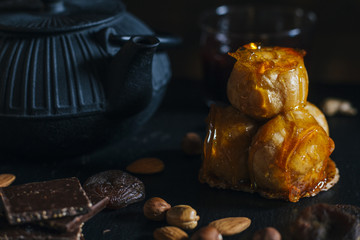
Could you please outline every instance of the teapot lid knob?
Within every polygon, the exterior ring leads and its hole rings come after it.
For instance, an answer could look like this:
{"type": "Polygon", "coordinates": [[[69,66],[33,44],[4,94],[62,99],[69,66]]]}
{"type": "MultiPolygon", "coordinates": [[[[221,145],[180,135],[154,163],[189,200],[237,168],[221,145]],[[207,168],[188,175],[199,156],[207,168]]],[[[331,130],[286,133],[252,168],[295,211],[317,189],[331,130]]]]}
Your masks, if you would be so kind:
{"type": "Polygon", "coordinates": [[[60,2],[64,2],[61,0],[43,0],[41,1],[45,4],[50,4],[60,2]]]}
{"type": "Polygon", "coordinates": [[[64,2],[63,0],[42,0],[42,2],[45,8],[45,12],[46,11],[53,13],[57,13],[65,11],[64,2]]]}
{"type": "Polygon", "coordinates": [[[4,0],[0,0],[0,32],[5,29],[7,32],[36,33],[48,33],[52,34],[57,33],[62,33],[72,31],[78,31],[83,29],[107,24],[112,21],[120,19],[123,14],[127,10],[121,0],[35,0],[37,1],[21,0],[16,1],[12,0],[5,0],[12,2],[4,7],[1,3],[4,0]],[[30,4],[26,2],[36,2],[37,4],[30,4]],[[15,4],[19,1],[24,3],[22,4],[15,4]],[[7,11],[7,9],[11,9],[11,11],[7,11]]]}

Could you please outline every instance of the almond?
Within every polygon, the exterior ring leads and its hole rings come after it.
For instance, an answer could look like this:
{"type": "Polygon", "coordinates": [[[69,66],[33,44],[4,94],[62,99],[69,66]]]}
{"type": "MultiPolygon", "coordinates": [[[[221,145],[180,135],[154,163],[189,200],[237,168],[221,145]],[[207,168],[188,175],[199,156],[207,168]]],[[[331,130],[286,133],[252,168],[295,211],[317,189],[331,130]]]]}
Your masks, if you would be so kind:
{"type": "Polygon", "coordinates": [[[160,172],[164,170],[164,165],[163,161],[157,158],[142,158],[133,162],[129,165],[126,168],[127,171],[136,174],[152,174],[160,172]]]}
{"type": "Polygon", "coordinates": [[[0,174],[0,187],[6,187],[10,185],[15,179],[16,178],[15,175],[11,174],[0,174]]]}
{"type": "Polygon", "coordinates": [[[214,227],[224,236],[229,236],[240,233],[249,227],[251,223],[251,219],[244,217],[229,217],[227,218],[219,219],[212,222],[208,225],[214,227]]]}
{"type": "Polygon", "coordinates": [[[188,239],[188,234],[179,228],[177,227],[171,226],[167,226],[165,227],[158,228],[154,231],[153,235],[155,240],[184,240],[188,239]]]}

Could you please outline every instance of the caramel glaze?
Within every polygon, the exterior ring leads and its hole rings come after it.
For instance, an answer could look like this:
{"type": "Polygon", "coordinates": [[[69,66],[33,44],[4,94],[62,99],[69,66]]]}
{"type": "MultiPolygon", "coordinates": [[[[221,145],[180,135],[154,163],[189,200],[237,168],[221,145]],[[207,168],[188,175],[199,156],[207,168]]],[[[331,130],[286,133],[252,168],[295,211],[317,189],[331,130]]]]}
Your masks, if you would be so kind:
{"type": "Polygon", "coordinates": [[[312,116],[305,109],[301,108],[280,115],[264,124],[258,129],[260,123],[252,120],[230,106],[222,107],[213,105],[208,116],[208,131],[204,143],[203,162],[199,175],[200,182],[208,184],[213,187],[251,192],[256,192],[267,198],[284,199],[295,203],[302,197],[314,196],[320,192],[330,189],[339,179],[338,171],[333,161],[329,157],[334,148],[334,142],[312,116]]]}
{"type": "Polygon", "coordinates": [[[325,131],[328,134],[326,135],[330,135],[329,132],[329,127],[325,116],[320,109],[319,109],[313,104],[309,102],[307,102],[307,103],[304,107],[315,119],[319,124],[325,131]]]}
{"type": "Polygon", "coordinates": [[[248,44],[233,53],[228,53],[237,60],[229,78],[227,90],[227,95],[231,104],[236,108],[255,119],[269,119],[282,112],[287,111],[300,105],[305,105],[308,93],[308,75],[303,61],[304,51],[298,51],[290,48],[276,47],[258,47],[248,44]]]}
{"type": "Polygon", "coordinates": [[[328,162],[328,163],[326,167],[325,172],[326,173],[324,179],[320,180],[313,188],[310,188],[306,191],[301,194],[297,191],[294,192],[298,194],[296,196],[291,198],[287,194],[281,193],[272,192],[268,190],[259,189],[255,189],[247,186],[245,186],[245,189],[236,189],[239,190],[250,192],[256,192],[260,194],[262,196],[266,198],[273,199],[281,199],[288,200],[291,202],[298,202],[300,198],[307,197],[312,197],[318,194],[319,192],[328,190],[338,182],[340,176],[339,175],[339,171],[336,167],[336,165],[334,161],[330,158],[329,157],[328,162]]]}
{"type": "Polygon", "coordinates": [[[330,137],[326,120],[320,110],[306,101],[308,92],[308,77],[303,60],[305,52],[289,48],[275,47],[264,47],[251,43],[229,54],[237,59],[228,82],[227,93],[231,106],[225,107],[212,105],[208,118],[208,130],[203,149],[203,161],[199,176],[200,182],[205,182],[214,187],[252,192],[256,192],[267,198],[284,199],[296,203],[300,198],[312,196],[329,189],[339,180],[339,173],[334,162],[329,158],[335,147],[333,141],[330,137]]]}
{"type": "Polygon", "coordinates": [[[292,202],[297,202],[301,197],[314,196],[335,179],[336,173],[335,163],[329,157],[334,148],[334,142],[310,114],[302,108],[300,108],[277,116],[261,127],[253,139],[249,156],[249,171],[251,183],[251,189],[268,198],[279,198],[288,200],[292,202]]]}
{"type": "Polygon", "coordinates": [[[208,122],[208,128],[207,135],[204,142],[203,157],[203,163],[200,171],[199,178],[201,182],[205,182],[214,187],[240,190],[246,187],[249,189],[249,174],[247,165],[248,157],[248,150],[252,139],[258,127],[258,123],[243,114],[236,109],[230,106],[226,107],[211,105],[210,112],[207,120],[208,122]]]}

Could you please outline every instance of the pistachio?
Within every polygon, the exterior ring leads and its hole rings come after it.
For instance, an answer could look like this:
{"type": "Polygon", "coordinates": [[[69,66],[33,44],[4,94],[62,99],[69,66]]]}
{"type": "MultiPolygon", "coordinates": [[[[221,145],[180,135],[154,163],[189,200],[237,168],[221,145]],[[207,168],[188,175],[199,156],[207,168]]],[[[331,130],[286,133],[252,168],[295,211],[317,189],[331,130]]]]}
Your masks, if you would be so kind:
{"type": "Polygon", "coordinates": [[[161,221],[165,219],[166,213],[166,211],[170,209],[171,207],[171,205],[167,203],[164,199],[158,197],[154,197],[149,199],[145,202],[143,209],[145,217],[146,217],[151,220],[157,221],[161,221]]]}
{"type": "Polygon", "coordinates": [[[256,231],[254,235],[253,236],[253,240],[281,240],[281,235],[278,231],[278,230],[272,227],[269,227],[256,231]]]}
{"type": "Polygon", "coordinates": [[[179,227],[185,230],[189,230],[193,229],[197,226],[197,222],[200,218],[197,214],[196,210],[191,207],[192,206],[186,205],[178,205],[169,209],[166,214],[166,219],[168,223],[168,224],[179,227]]]}
{"type": "Polygon", "coordinates": [[[182,148],[185,154],[190,155],[200,155],[202,151],[202,140],[200,136],[197,133],[189,132],[184,137],[182,141],[182,148]]]}
{"type": "Polygon", "coordinates": [[[157,158],[142,158],[133,162],[126,167],[126,170],[131,173],[138,174],[152,174],[162,172],[164,169],[164,165],[163,161],[157,158]]]}
{"type": "Polygon", "coordinates": [[[240,233],[249,227],[251,223],[251,219],[244,217],[229,217],[227,218],[219,219],[212,222],[208,225],[214,227],[224,236],[229,236],[240,233]]]}
{"type": "Polygon", "coordinates": [[[6,187],[10,185],[15,179],[16,178],[15,175],[11,174],[0,174],[0,187],[6,187]]]}
{"type": "Polygon", "coordinates": [[[207,226],[201,228],[193,234],[190,240],[221,240],[223,239],[222,236],[216,228],[211,226],[207,226]]]}
{"type": "Polygon", "coordinates": [[[170,226],[166,226],[164,227],[158,228],[154,230],[153,236],[155,240],[187,240],[188,238],[188,234],[179,228],[178,227],[170,226]]]}

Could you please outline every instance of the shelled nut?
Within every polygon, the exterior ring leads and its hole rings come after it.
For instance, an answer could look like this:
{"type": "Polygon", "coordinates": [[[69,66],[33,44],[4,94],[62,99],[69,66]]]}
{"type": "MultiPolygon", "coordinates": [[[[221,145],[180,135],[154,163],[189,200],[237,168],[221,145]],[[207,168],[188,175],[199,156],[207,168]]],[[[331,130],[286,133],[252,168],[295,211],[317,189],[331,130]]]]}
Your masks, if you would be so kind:
{"type": "Polygon", "coordinates": [[[153,174],[161,172],[164,170],[165,166],[163,161],[157,158],[143,158],[136,160],[127,166],[126,169],[128,172],[136,174],[153,174]]]}
{"type": "Polygon", "coordinates": [[[222,236],[216,228],[211,226],[207,226],[201,228],[193,234],[190,240],[221,240],[223,239],[222,236]]]}
{"type": "Polygon", "coordinates": [[[149,199],[145,202],[143,209],[144,214],[148,219],[156,221],[160,221],[164,220],[166,215],[166,211],[170,209],[171,207],[172,206],[163,199],[158,197],[154,197],[149,199]]]}
{"type": "Polygon", "coordinates": [[[200,218],[197,214],[196,210],[191,207],[192,206],[186,205],[178,205],[169,209],[166,214],[166,219],[168,223],[168,224],[179,227],[185,230],[189,230],[193,229],[197,226],[197,222],[200,218]]]}
{"type": "Polygon", "coordinates": [[[15,179],[16,178],[15,175],[11,174],[0,174],[0,187],[6,187],[10,185],[15,179]]]}
{"type": "Polygon", "coordinates": [[[196,133],[192,132],[188,132],[184,137],[181,144],[183,150],[185,154],[192,156],[193,155],[200,155],[202,151],[202,140],[200,136],[196,133]]]}
{"type": "Polygon", "coordinates": [[[240,233],[249,227],[251,223],[251,219],[244,217],[227,217],[229,218],[224,218],[216,220],[210,223],[209,226],[213,226],[214,227],[224,236],[229,236],[240,233]]]}
{"type": "Polygon", "coordinates": [[[253,240],[281,240],[281,235],[278,231],[278,230],[272,227],[269,227],[256,231],[254,235],[253,236],[253,240]]]}
{"type": "Polygon", "coordinates": [[[153,236],[155,240],[187,240],[188,238],[188,234],[179,228],[178,227],[170,226],[166,226],[164,227],[158,228],[154,230],[153,236]]]}

